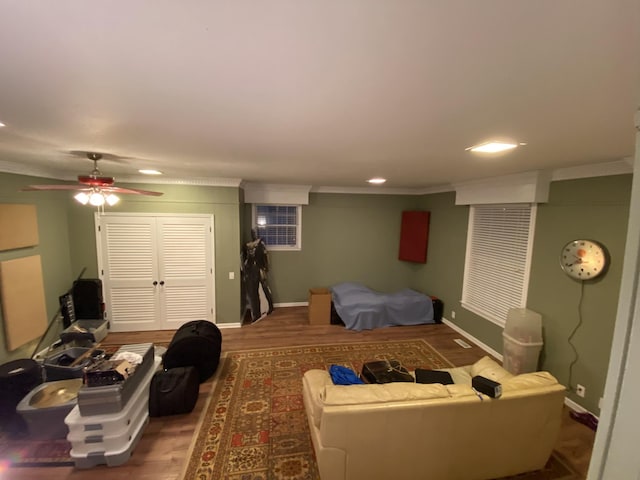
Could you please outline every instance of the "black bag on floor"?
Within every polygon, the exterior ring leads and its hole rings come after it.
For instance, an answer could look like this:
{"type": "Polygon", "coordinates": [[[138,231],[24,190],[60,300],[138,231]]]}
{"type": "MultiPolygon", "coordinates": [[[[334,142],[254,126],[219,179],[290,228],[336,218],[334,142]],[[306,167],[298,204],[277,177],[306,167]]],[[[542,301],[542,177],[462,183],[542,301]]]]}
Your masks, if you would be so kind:
{"type": "Polygon", "coordinates": [[[199,376],[195,367],[190,366],[188,367],[179,367],[168,370],[160,371],[156,372],[151,381],[149,393],[149,416],[155,417],[187,413],[192,411],[196,403],[199,393],[199,376]]]}
{"type": "Polygon", "coordinates": [[[166,351],[163,358],[163,367],[168,370],[176,367],[193,366],[198,370],[200,382],[206,381],[216,370],[220,360],[222,336],[217,326],[210,322],[203,320],[195,320],[185,324],[177,330],[166,351]]]}

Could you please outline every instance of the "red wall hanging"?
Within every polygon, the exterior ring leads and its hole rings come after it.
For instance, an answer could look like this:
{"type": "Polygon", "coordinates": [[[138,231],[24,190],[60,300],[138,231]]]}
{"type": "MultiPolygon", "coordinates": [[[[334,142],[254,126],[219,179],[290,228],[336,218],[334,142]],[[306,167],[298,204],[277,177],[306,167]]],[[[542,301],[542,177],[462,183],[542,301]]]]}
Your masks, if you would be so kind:
{"type": "Polygon", "coordinates": [[[399,259],[401,260],[419,263],[426,263],[430,212],[426,211],[402,211],[401,233],[399,253],[399,259]]]}

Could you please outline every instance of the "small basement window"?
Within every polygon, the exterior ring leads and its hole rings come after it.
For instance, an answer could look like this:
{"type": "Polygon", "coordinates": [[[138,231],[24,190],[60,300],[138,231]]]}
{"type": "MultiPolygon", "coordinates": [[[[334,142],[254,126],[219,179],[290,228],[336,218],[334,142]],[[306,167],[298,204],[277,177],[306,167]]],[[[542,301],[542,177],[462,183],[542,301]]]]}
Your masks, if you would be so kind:
{"type": "Polygon", "coordinates": [[[301,211],[302,209],[300,205],[279,205],[253,204],[253,219],[252,223],[257,231],[258,236],[262,239],[270,250],[301,250],[301,211]]]}

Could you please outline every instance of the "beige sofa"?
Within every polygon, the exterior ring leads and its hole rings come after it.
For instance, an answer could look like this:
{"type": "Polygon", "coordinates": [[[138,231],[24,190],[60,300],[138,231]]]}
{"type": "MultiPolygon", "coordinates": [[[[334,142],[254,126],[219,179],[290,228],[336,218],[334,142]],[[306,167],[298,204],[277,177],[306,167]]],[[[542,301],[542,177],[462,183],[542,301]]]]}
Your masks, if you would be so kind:
{"type": "Polygon", "coordinates": [[[548,460],[559,432],[565,389],[553,376],[544,371],[513,376],[487,356],[473,365],[449,370],[454,380],[454,385],[401,383],[341,386],[333,384],[327,371],[309,370],[303,376],[303,398],[319,469],[322,480],[458,480],[491,479],[541,469],[548,460]],[[496,400],[477,393],[471,388],[471,377],[480,375],[502,383],[503,394],[496,400]]]}

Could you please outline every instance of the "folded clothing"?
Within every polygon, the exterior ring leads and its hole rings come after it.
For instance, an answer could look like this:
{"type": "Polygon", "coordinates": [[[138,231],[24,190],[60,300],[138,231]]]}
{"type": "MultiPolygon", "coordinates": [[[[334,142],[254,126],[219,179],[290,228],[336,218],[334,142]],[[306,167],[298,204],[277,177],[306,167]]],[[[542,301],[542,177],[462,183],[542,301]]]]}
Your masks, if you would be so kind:
{"type": "Polygon", "coordinates": [[[334,384],[339,385],[345,385],[362,384],[364,383],[358,376],[354,371],[346,367],[338,365],[331,365],[329,369],[329,373],[331,377],[334,384]]]}

